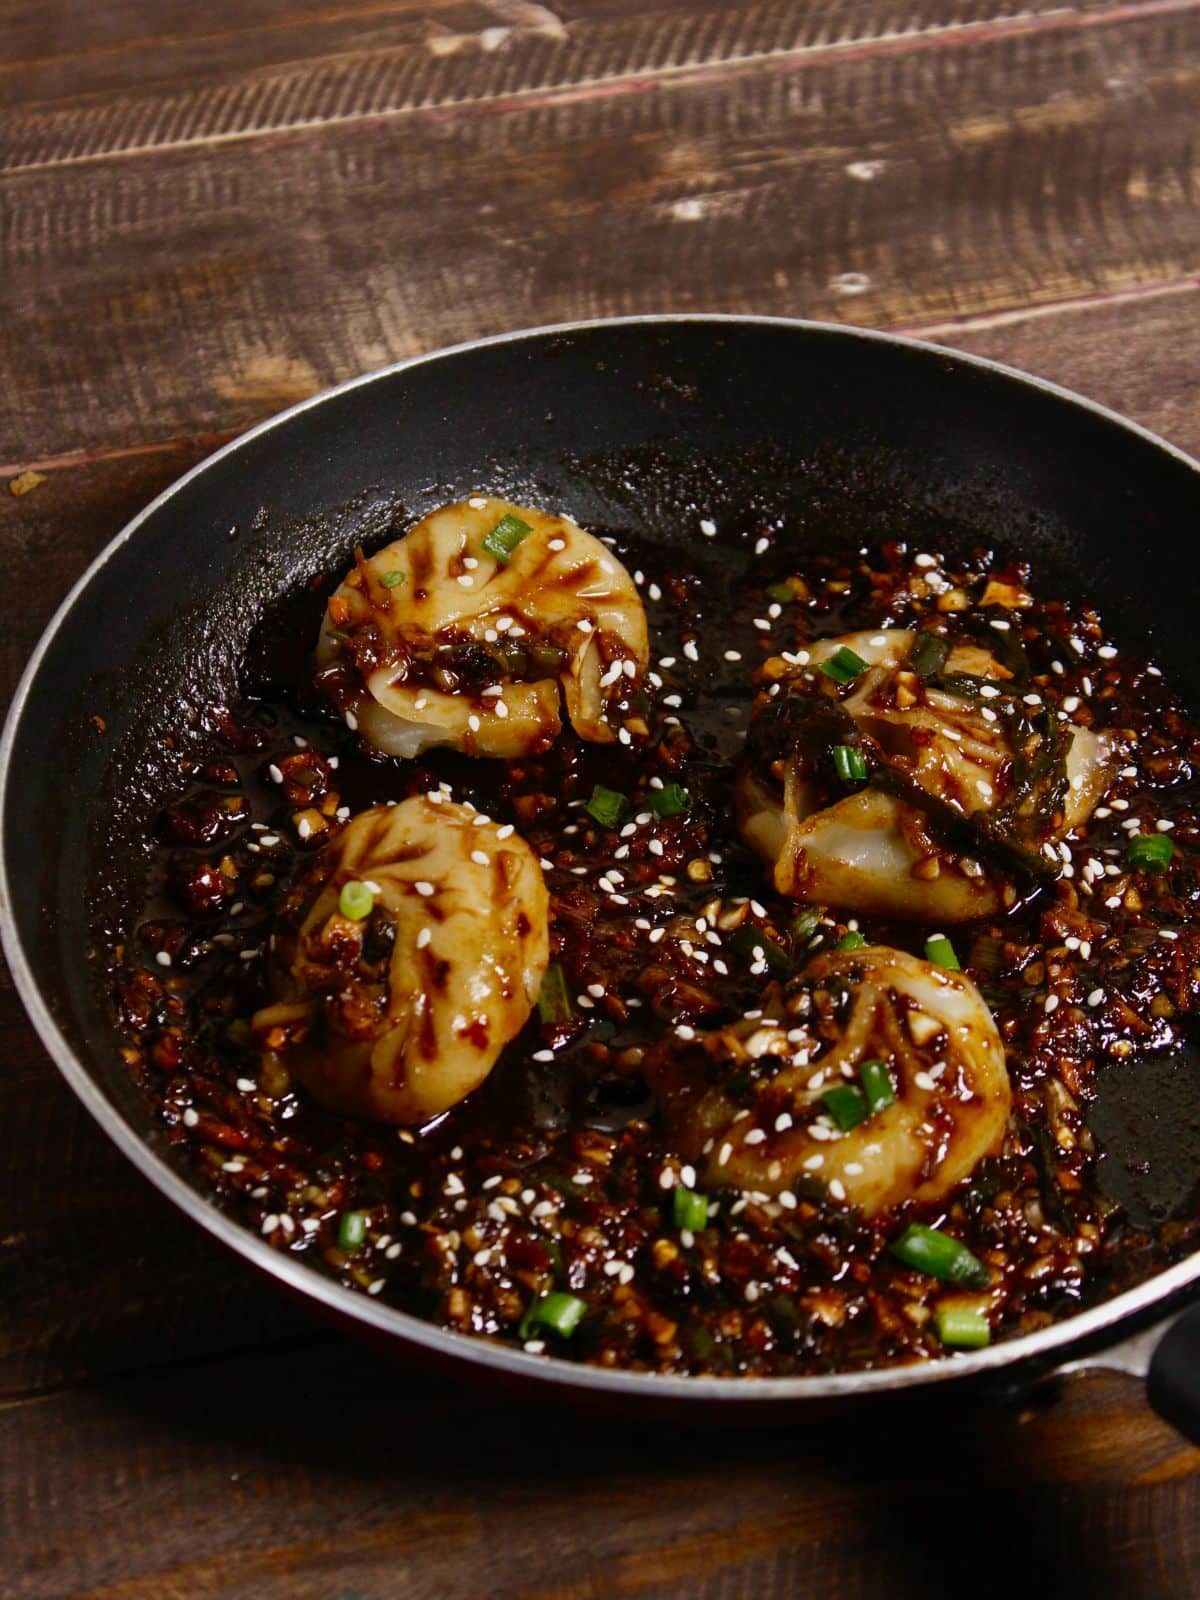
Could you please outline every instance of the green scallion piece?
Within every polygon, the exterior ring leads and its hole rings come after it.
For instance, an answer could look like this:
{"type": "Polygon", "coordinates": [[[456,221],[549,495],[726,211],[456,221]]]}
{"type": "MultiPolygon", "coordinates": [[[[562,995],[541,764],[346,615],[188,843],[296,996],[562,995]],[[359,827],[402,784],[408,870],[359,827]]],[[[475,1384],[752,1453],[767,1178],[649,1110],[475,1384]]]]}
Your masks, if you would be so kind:
{"type": "Polygon", "coordinates": [[[559,1291],[551,1291],[541,1295],[527,1310],[518,1330],[520,1339],[526,1340],[534,1329],[540,1327],[550,1330],[565,1338],[572,1334],[586,1312],[586,1303],[576,1296],[559,1291]]]}
{"type": "Polygon", "coordinates": [[[684,814],[691,808],[691,798],[689,792],[679,784],[673,783],[649,794],[651,807],[658,817],[665,818],[684,814]]]}
{"type": "Polygon", "coordinates": [[[973,1289],[981,1289],[988,1286],[991,1278],[987,1267],[960,1241],[934,1228],[914,1222],[890,1246],[892,1253],[905,1265],[942,1281],[960,1284],[973,1289]]]}
{"type": "Polygon", "coordinates": [[[854,681],[867,669],[868,663],[847,646],[840,646],[834,653],[819,664],[819,670],[825,675],[841,685],[846,685],[854,681]]]}
{"type": "Polygon", "coordinates": [[[547,1026],[566,1025],[574,1019],[574,1012],[561,963],[553,962],[547,968],[541,984],[537,1003],[541,1022],[547,1026]]]}
{"type": "Polygon", "coordinates": [[[989,1344],[991,1329],[984,1311],[976,1308],[947,1306],[935,1308],[934,1316],[937,1337],[943,1346],[962,1348],[981,1348],[989,1344]]]}
{"type": "Polygon", "coordinates": [[[931,678],[943,669],[950,653],[950,643],[944,636],[922,630],[917,633],[906,662],[907,668],[923,679],[931,678]]]}
{"type": "Polygon", "coordinates": [[[860,1066],[859,1075],[870,1111],[873,1114],[895,1103],[896,1099],[895,1088],[887,1065],[882,1060],[869,1060],[860,1066]]]}
{"type": "Polygon", "coordinates": [[[843,1132],[849,1131],[865,1120],[869,1114],[868,1104],[863,1092],[851,1084],[837,1084],[825,1091],[821,1097],[827,1112],[834,1124],[843,1132]]]}
{"type": "Polygon", "coordinates": [[[759,928],[743,926],[730,936],[726,946],[735,955],[752,963],[760,959],[765,960],[771,973],[776,976],[785,976],[791,972],[793,964],[788,952],[777,942],[759,928]]]}
{"type": "Polygon", "coordinates": [[[1129,843],[1127,857],[1129,866],[1135,870],[1154,872],[1165,870],[1173,860],[1175,851],[1173,841],[1164,833],[1136,835],[1129,843]]]}
{"type": "Polygon", "coordinates": [[[797,939],[807,939],[812,937],[821,923],[823,912],[821,907],[808,907],[794,917],[792,923],[792,932],[797,939]]]}
{"type": "Polygon", "coordinates": [[[337,1236],[338,1247],[346,1251],[353,1251],[364,1243],[367,1231],[367,1213],[360,1211],[350,1211],[342,1214],[339,1220],[337,1236]]]}
{"type": "Polygon", "coordinates": [[[835,948],[840,951],[851,951],[865,947],[867,943],[866,938],[856,930],[850,930],[839,940],[835,948]]]}
{"type": "Polygon", "coordinates": [[[349,920],[362,921],[370,915],[375,903],[375,894],[367,884],[361,881],[351,880],[344,884],[339,894],[338,909],[341,915],[349,920]]]}
{"type": "Polygon", "coordinates": [[[507,513],[483,539],[481,547],[503,564],[508,564],[514,551],[525,538],[533,531],[531,526],[513,513],[507,513]]]}
{"type": "Polygon", "coordinates": [[[381,575],[379,582],[386,588],[391,589],[404,582],[406,578],[406,573],[398,568],[381,575]]]}
{"type": "Polygon", "coordinates": [[[846,782],[862,781],[867,778],[868,772],[865,754],[860,748],[842,744],[834,746],[832,752],[835,769],[839,778],[846,782]]]}
{"type": "Polygon", "coordinates": [[[704,1229],[707,1223],[709,1202],[705,1195],[678,1185],[674,1188],[672,1201],[674,1221],[677,1227],[695,1233],[704,1229]]]}
{"type": "Polygon", "coordinates": [[[948,970],[961,971],[961,966],[951,941],[944,934],[936,934],[927,939],[925,945],[925,956],[928,961],[948,970]]]}
{"type": "Polygon", "coordinates": [[[777,583],[768,586],[765,592],[770,599],[781,604],[791,603],[794,599],[796,594],[788,583],[777,583]]]}
{"type": "Polygon", "coordinates": [[[593,819],[602,826],[613,830],[619,825],[628,808],[628,802],[625,796],[602,785],[596,784],[584,808],[593,819]]]}

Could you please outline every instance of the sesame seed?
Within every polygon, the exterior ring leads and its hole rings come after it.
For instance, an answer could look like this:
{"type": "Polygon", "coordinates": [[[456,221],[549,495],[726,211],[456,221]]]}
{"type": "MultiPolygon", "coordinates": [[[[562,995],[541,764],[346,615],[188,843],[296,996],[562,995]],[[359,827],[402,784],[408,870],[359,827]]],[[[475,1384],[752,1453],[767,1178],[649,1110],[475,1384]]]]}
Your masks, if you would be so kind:
{"type": "Polygon", "coordinates": [[[1059,996],[1055,994],[1050,994],[1046,996],[1044,1003],[1044,1011],[1048,1014],[1053,1012],[1059,1006],[1059,996]]]}
{"type": "Polygon", "coordinates": [[[459,586],[470,590],[474,585],[474,578],[468,574],[462,574],[457,577],[456,581],[459,586]]]}
{"type": "Polygon", "coordinates": [[[171,967],[172,961],[170,954],[165,951],[158,951],[155,957],[157,964],[164,967],[171,967]]]}
{"type": "Polygon", "coordinates": [[[1100,988],[1096,988],[1087,996],[1087,1002],[1088,1006],[1094,1008],[1099,1006],[1102,1002],[1104,998],[1104,991],[1100,988]]]}
{"type": "Polygon", "coordinates": [[[835,1178],[830,1181],[828,1187],[831,1197],[838,1201],[844,1201],[846,1197],[846,1191],[844,1185],[840,1180],[835,1178]]]}
{"type": "Polygon", "coordinates": [[[472,850],[470,857],[473,863],[483,866],[488,866],[490,857],[483,850],[472,850]]]}
{"type": "Polygon", "coordinates": [[[756,541],[753,552],[757,555],[763,555],[770,547],[770,540],[766,536],[762,536],[756,541]]]}
{"type": "Polygon", "coordinates": [[[1101,659],[1110,660],[1116,657],[1118,653],[1117,649],[1110,645],[1104,645],[1099,648],[1097,653],[1101,659]]]}
{"type": "Polygon", "coordinates": [[[744,1142],[748,1145],[756,1145],[765,1142],[767,1136],[765,1131],[760,1128],[754,1128],[747,1133],[744,1142]]]}
{"type": "Polygon", "coordinates": [[[576,624],[577,630],[586,634],[590,634],[594,628],[594,624],[588,619],[584,618],[578,620],[576,624]]]}
{"type": "Polygon", "coordinates": [[[423,880],[417,880],[413,886],[418,895],[427,898],[431,896],[435,893],[435,886],[430,882],[423,880]]]}
{"type": "Polygon", "coordinates": [[[717,531],[715,523],[708,519],[701,519],[699,526],[702,534],[707,537],[714,537],[717,531]]]}

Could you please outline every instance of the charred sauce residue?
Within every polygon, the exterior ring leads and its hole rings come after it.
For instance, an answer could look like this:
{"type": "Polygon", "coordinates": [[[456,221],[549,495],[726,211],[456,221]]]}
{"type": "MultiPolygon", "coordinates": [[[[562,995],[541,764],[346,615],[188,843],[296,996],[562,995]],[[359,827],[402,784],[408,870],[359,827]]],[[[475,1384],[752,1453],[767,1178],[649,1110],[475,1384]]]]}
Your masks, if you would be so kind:
{"type": "MultiPolygon", "coordinates": [[[[246,667],[244,704],[210,711],[211,747],[164,805],[145,910],[113,972],[128,1061],[172,1139],[184,1146],[224,1205],[273,1244],[345,1283],[445,1326],[513,1342],[532,1298],[555,1287],[584,1299],[588,1311],[570,1340],[534,1339],[532,1347],[603,1365],[678,1372],[770,1375],[864,1368],[941,1355],[930,1315],[946,1286],[900,1265],[886,1246],[913,1217],[949,1230],[990,1266],[993,1337],[1026,1333],[1132,1284],[1199,1244],[1200,1068],[1188,1052],[1200,995],[1196,779],[1200,740],[1156,668],[1116,653],[1091,613],[1052,600],[994,613],[1040,688],[1078,725],[1121,730],[1127,752],[1102,804],[1068,843],[1063,873],[993,919],[949,929],[961,961],[990,1004],[1005,1044],[1014,1105],[1008,1139],[945,1203],[865,1221],[814,1177],[779,1200],[719,1188],[700,1234],[675,1225],[671,1189],[695,1179],[666,1137],[640,1070],[647,1052],[683,1023],[701,1030],[753,1012],[768,981],[726,942],[739,923],[766,931],[797,969],[848,931],[834,911],[797,935],[795,903],[779,896],[733,826],[732,782],[753,699],[752,673],[770,656],[857,629],[915,625],[977,608],[989,580],[1028,581],[982,554],[933,555],[890,544],[853,559],[793,556],[780,530],[759,538],[745,575],[716,592],[662,548],[628,535],[603,535],[639,583],[652,639],[649,740],[644,749],[582,745],[568,728],[545,756],[506,764],[439,752],[412,763],[372,757],[312,688],[311,644],[336,577],[280,604],[246,667]],[[266,1000],[264,953],[294,870],[352,812],[444,784],[498,821],[512,821],[544,863],[552,904],[552,953],[567,975],[575,1020],[554,1030],[531,1022],[475,1095],[420,1132],[341,1121],[259,1067],[245,1020],[266,1000]],[[1176,856],[1164,873],[1130,872],[1127,841],[1135,830],[1170,832],[1176,856]],[[598,781],[634,800],[619,829],[598,827],[582,807],[598,781]],[[659,820],[648,803],[651,778],[687,787],[688,813],[659,820]],[[339,1244],[339,1219],[349,1210],[366,1214],[362,1243],[339,1244]]],[[[857,917],[865,936],[921,955],[930,927],[857,917]]]]}

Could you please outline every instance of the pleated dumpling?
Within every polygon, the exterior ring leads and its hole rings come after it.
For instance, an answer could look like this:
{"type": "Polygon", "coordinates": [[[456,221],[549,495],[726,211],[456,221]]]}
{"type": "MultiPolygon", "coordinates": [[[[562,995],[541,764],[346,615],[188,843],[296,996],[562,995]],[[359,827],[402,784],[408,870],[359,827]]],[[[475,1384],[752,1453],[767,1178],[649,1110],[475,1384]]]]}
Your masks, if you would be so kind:
{"type": "Polygon", "coordinates": [[[434,746],[448,746],[472,755],[517,758],[547,750],[561,731],[561,703],[580,738],[601,743],[630,738],[646,729],[632,703],[649,661],[643,604],[631,576],[609,548],[568,519],[489,497],[477,496],[426,515],[407,535],[368,558],[361,556],[328,602],[318,646],[319,681],[367,743],[390,756],[413,757],[434,746]]]}

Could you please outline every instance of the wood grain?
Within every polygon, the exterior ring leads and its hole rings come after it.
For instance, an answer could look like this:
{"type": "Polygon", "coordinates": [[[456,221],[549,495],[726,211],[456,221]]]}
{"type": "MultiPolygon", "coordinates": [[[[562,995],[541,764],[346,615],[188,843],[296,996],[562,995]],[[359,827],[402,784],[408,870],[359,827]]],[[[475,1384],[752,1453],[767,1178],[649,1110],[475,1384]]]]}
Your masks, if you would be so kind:
{"type": "Polygon", "coordinates": [[[1159,286],[1200,270],[1200,214],[1186,199],[1200,180],[1193,111],[1200,91],[1200,9],[1150,9],[1090,29],[1023,36],[971,34],[950,50],[832,57],[782,70],[758,60],[701,78],[635,80],[620,94],[598,85],[543,105],[483,101],[273,135],[265,161],[230,142],[9,174],[0,189],[0,362],[12,376],[0,397],[0,460],[9,462],[241,425],[334,381],[440,343],[540,321],[661,309],[770,310],[877,324],[927,322],[1159,286]]]}
{"type": "Polygon", "coordinates": [[[1095,1600],[1186,1600],[1200,1554],[1194,1506],[1200,1455],[1152,1420],[1121,1380],[1080,1382],[1056,1408],[927,1418],[918,1444],[856,1421],[758,1436],[641,1428],[565,1410],[530,1411],[403,1370],[338,1339],[311,1351],[279,1351],[192,1367],[185,1381],[162,1373],[34,1401],[0,1412],[0,1437],[21,1495],[6,1502],[17,1581],[9,1600],[201,1600],[233,1594],[268,1600],[454,1600],[569,1600],[624,1596],[775,1600],[844,1595],[906,1600],[943,1594],[1088,1593],[1095,1600]],[[898,1445],[912,1469],[896,1476],[898,1445]],[[69,1428],[72,1450],[56,1443],[69,1428]]]}

